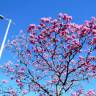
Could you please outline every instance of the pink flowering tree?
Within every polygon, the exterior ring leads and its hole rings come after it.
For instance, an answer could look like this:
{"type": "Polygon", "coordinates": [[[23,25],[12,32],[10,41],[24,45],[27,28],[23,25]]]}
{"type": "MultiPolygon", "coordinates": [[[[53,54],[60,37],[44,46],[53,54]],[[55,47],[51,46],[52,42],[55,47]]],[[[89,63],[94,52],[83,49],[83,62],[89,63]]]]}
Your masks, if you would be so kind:
{"type": "MultiPolygon", "coordinates": [[[[31,24],[30,25],[27,33],[22,31],[20,33],[14,40],[8,43],[8,48],[12,50],[11,51],[15,57],[15,62],[8,63],[3,66],[2,67],[3,70],[11,80],[15,81],[15,83],[17,86],[19,91],[12,91],[12,87],[8,92],[8,88],[7,87],[5,92],[1,90],[1,92],[5,93],[10,94],[13,96],[18,96],[19,92],[23,94],[24,95],[30,92],[35,92],[40,96],[65,96],[63,95],[69,91],[69,90],[73,88],[74,90],[75,85],[79,84],[83,81],[87,81],[96,77],[96,18],[92,17],[93,18],[89,21],[85,21],[85,23],[81,25],[76,24],[71,22],[72,18],[72,17],[66,14],[60,13],[57,17],[57,19],[53,19],[50,17],[45,18],[41,18],[40,24],[39,25],[31,24]]],[[[95,96],[89,94],[94,94],[96,95],[94,91],[90,90],[92,91],[88,91],[88,93],[81,91],[75,92],[77,93],[72,93],[72,96],[80,96],[80,94],[86,94],[86,96],[95,96]]],[[[3,79],[3,83],[4,83],[8,82],[6,80],[4,81],[3,79]]]]}

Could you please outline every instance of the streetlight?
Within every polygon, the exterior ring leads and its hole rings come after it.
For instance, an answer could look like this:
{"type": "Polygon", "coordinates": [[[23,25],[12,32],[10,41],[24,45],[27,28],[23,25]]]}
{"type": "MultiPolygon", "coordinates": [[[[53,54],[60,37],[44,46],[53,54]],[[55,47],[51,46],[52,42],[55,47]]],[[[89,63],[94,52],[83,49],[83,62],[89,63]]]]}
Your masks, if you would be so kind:
{"type": "Polygon", "coordinates": [[[0,52],[0,60],[1,58],[4,47],[7,37],[8,33],[12,20],[4,17],[5,16],[0,15],[0,19],[3,20],[4,20],[8,21],[8,25],[5,33],[4,38],[1,45],[0,52]]]}
{"type": "Polygon", "coordinates": [[[0,16],[1,21],[4,17],[5,16],[0,15],[0,16]]]}

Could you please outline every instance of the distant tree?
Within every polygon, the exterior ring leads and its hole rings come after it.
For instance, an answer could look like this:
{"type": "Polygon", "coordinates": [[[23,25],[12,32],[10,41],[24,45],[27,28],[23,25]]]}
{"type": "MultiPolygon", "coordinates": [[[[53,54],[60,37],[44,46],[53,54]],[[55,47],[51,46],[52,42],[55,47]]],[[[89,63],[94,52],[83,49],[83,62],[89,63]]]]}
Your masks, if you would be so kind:
{"type": "MultiPolygon", "coordinates": [[[[81,84],[82,81],[87,81],[91,79],[96,77],[96,18],[92,17],[93,18],[89,21],[85,21],[85,23],[81,25],[77,24],[71,22],[72,18],[72,17],[66,14],[60,13],[57,18],[58,19],[53,19],[50,17],[45,18],[41,18],[40,25],[30,24],[27,34],[26,32],[20,32],[20,36],[19,34],[14,40],[7,44],[13,53],[13,57],[14,55],[18,56],[16,58],[17,62],[14,63],[14,60],[13,64],[7,63],[2,67],[5,73],[6,71],[7,75],[8,76],[9,76],[11,80],[15,80],[15,81],[17,85],[22,91],[21,93],[24,95],[30,92],[35,92],[40,96],[62,96],[71,89],[75,87],[77,84],[81,84]]],[[[13,92],[11,88],[11,92],[7,90],[6,89],[5,94],[7,91],[7,96],[10,94],[13,96],[18,96],[18,92],[14,91],[13,92]]],[[[79,96],[81,95],[76,94],[72,94],[72,96],[79,96]]],[[[88,96],[95,96],[93,95],[85,95],[88,96]]]]}

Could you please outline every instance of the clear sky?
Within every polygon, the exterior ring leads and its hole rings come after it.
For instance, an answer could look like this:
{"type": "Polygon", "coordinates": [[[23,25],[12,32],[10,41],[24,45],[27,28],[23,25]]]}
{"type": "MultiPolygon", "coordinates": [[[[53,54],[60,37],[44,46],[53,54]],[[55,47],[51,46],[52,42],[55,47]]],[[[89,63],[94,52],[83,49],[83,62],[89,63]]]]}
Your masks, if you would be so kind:
{"type": "MultiPolygon", "coordinates": [[[[32,23],[38,24],[39,23],[39,19],[42,17],[50,16],[54,18],[56,18],[57,14],[60,12],[68,13],[69,14],[73,16],[73,22],[79,23],[80,24],[84,22],[84,20],[88,20],[91,19],[92,16],[96,16],[96,0],[0,0],[0,14],[4,15],[4,16],[12,19],[16,24],[17,25],[12,25],[9,32],[7,40],[8,38],[9,40],[11,36],[14,35],[18,34],[21,29],[25,30],[26,31],[28,27],[29,24],[32,23]]],[[[1,42],[4,35],[5,30],[7,26],[6,27],[6,23],[9,23],[7,22],[1,22],[0,25],[0,42],[1,42]]],[[[3,53],[3,55],[0,61],[1,64],[10,58],[9,56],[8,58],[8,53],[3,53]]]]}

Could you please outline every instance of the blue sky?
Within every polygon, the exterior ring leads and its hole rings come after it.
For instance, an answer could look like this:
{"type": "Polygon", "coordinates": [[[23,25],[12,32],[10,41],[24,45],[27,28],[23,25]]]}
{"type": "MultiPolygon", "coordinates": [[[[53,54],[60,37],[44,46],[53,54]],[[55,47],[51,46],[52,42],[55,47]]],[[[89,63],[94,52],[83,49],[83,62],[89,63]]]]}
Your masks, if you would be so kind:
{"type": "MultiPolygon", "coordinates": [[[[9,40],[11,36],[14,35],[18,34],[21,29],[25,30],[26,31],[28,27],[29,24],[32,23],[38,24],[39,23],[39,19],[42,17],[50,16],[54,18],[56,18],[57,14],[60,12],[68,13],[69,14],[73,16],[73,22],[79,23],[80,24],[84,22],[84,20],[87,20],[91,19],[92,16],[96,16],[96,11],[95,13],[96,7],[96,0],[0,0],[0,14],[4,15],[4,16],[12,19],[16,24],[17,25],[12,25],[9,32],[7,40],[8,38],[9,40]]],[[[7,26],[5,25],[9,22],[3,21],[0,24],[0,45],[2,40],[2,39],[4,35],[5,30],[7,26]]],[[[8,57],[8,53],[4,53],[3,51],[3,55],[0,61],[1,65],[3,63],[11,57],[8,57]]]]}

